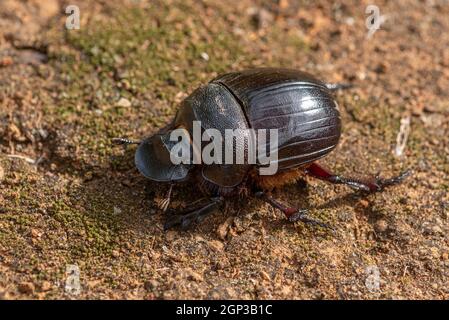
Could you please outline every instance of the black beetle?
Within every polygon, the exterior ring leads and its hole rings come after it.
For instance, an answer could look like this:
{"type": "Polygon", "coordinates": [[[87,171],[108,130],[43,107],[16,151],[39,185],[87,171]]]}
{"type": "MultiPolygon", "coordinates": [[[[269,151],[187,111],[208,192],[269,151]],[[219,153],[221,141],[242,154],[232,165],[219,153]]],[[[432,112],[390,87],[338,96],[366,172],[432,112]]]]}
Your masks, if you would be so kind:
{"type": "MultiPolygon", "coordinates": [[[[390,179],[382,179],[378,176],[371,176],[363,178],[347,178],[337,175],[315,162],[330,153],[337,145],[341,134],[341,120],[337,103],[331,92],[347,85],[327,84],[306,73],[295,70],[274,68],[259,68],[224,74],[214,79],[208,84],[199,88],[183,101],[174,121],[162,131],[140,142],[136,142],[121,138],[113,139],[117,143],[130,144],[135,143],[139,145],[135,155],[135,162],[138,169],[145,177],[156,181],[171,183],[168,195],[162,206],[165,212],[168,206],[173,183],[189,179],[193,179],[203,194],[207,195],[207,201],[188,206],[183,212],[170,215],[165,225],[165,229],[178,225],[186,227],[211,212],[229,196],[250,194],[262,199],[283,212],[290,221],[300,221],[326,226],[325,224],[309,218],[305,211],[283,205],[269,196],[269,191],[276,187],[297,181],[304,174],[336,184],[345,184],[357,190],[372,192],[380,191],[385,187],[401,182],[408,175],[408,171],[390,179]],[[194,121],[201,121],[201,129],[215,128],[222,133],[227,129],[278,129],[277,163],[278,169],[275,175],[260,175],[261,164],[244,162],[240,164],[174,164],[169,155],[175,143],[170,138],[170,133],[177,128],[184,128],[191,138],[194,121]]],[[[232,148],[235,154],[235,146],[240,143],[246,147],[246,136],[237,136],[232,148]]]]}

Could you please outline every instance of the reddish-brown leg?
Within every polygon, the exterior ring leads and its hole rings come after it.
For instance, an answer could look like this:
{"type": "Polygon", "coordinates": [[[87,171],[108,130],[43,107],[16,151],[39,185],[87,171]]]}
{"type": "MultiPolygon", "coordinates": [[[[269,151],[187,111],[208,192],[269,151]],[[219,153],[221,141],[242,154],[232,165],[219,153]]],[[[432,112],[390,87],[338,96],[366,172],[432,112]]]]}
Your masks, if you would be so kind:
{"type": "Polygon", "coordinates": [[[385,187],[397,184],[403,181],[406,177],[410,175],[411,171],[406,171],[395,177],[386,179],[381,179],[378,175],[374,176],[368,176],[360,178],[347,177],[342,177],[333,173],[322,165],[316,163],[312,163],[305,171],[305,173],[316,178],[336,184],[344,184],[356,190],[359,190],[367,192],[373,192],[382,191],[385,187]]]}
{"type": "Polygon", "coordinates": [[[300,221],[304,223],[314,224],[325,228],[334,229],[327,224],[313,219],[307,216],[307,210],[303,209],[298,209],[293,207],[289,207],[284,205],[262,191],[260,191],[255,193],[255,196],[263,200],[268,203],[275,208],[283,212],[289,221],[293,222],[300,221]]]}

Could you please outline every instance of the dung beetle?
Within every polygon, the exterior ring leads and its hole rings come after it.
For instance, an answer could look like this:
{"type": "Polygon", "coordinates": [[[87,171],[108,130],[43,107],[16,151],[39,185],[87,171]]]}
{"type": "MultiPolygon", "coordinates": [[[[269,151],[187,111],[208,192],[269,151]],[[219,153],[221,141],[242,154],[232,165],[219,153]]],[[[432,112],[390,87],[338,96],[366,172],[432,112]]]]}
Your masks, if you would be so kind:
{"type": "MultiPolygon", "coordinates": [[[[183,211],[169,214],[164,229],[179,225],[184,228],[202,219],[230,197],[251,195],[261,199],[283,212],[289,221],[298,221],[328,227],[328,225],[307,216],[306,211],[284,205],[270,196],[270,191],[276,187],[297,182],[304,174],[335,184],[343,184],[360,191],[369,192],[376,192],[400,182],[409,175],[407,171],[393,178],[383,179],[378,176],[367,176],[363,178],[348,178],[335,174],[316,162],[331,152],[338,144],[341,133],[341,120],[338,105],[333,96],[333,91],[348,87],[342,84],[327,84],[304,72],[290,69],[272,68],[258,68],[224,74],[197,89],[183,101],[172,123],[161,131],[141,141],[134,141],[123,138],[113,139],[116,144],[139,144],[135,156],[135,165],[142,175],[152,180],[171,184],[168,193],[161,206],[164,211],[168,209],[173,183],[189,180],[193,181],[206,199],[189,205],[183,211]],[[262,175],[261,170],[264,166],[261,162],[249,163],[247,156],[244,161],[237,164],[221,163],[174,163],[170,153],[177,142],[172,139],[171,135],[175,129],[183,129],[187,134],[188,139],[193,138],[195,121],[200,123],[201,131],[212,128],[223,134],[230,129],[277,130],[277,159],[268,164],[276,163],[277,171],[271,175],[262,175]]],[[[248,149],[248,137],[243,130],[243,134],[235,136],[235,141],[231,141],[231,153],[236,153],[237,144],[248,149]]],[[[192,142],[188,140],[192,153],[198,152],[192,142]]],[[[229,140],[221,143],[229,146],[229,140]]]]}

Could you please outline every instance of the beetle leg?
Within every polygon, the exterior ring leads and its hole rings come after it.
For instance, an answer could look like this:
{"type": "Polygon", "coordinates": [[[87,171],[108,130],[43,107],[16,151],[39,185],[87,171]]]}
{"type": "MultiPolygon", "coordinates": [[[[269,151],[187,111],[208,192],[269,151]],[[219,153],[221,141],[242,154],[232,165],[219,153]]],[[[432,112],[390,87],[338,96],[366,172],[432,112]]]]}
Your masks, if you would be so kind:
{"type": "Polygon", "coordinates": [[[177,214],[178,215],[170,215],[167,219],[164,225],[164,231],[178,225],[183,229],[187,229],[192,223],[197,222],[201,222],[204,218],[206,216],[214,211],[223,201],[223,197],[214,197],[216,198],[211,198],[209,202],[185,214],[181,215],[177,214]]]}
{"type": "Polygon", "coordinates": [[[205,200],[210,200],[206,198],[202,198],[188,204],[186,207],[181,210],[179,210],[172,208],[169,209],[165,212],[169,215],[184,215],[193,211],[198,210],[205,206],[205,200]]]}
{"type": "Polygon", "coordinates": [[[408,170],[395,177],[385,179],[381,178],[378,174],[374,176],[369,176],[362,178],[342,177],[333,173],[329,170],[323,166],[316,163],[312,163],[305,171],[307,175],[335,184],[342,184],[347,185],[353,189],[368,192],[375,192],[382,191],[386,187],[393,185],[398,184],[411,174],[411,171],[408,170]]]}
{"type": "Polygon", "coordinates": [[[171,183],[169,189],[165,198],[161,200],[158,204],[158,206],[163,212],[167,211],[168,208],[170,203],[173,186],[173,183],[171,183]]]}
{"type": "Polygon", "coordinates": [[[292,222],[300,221],[307,224],[311,224],[320,226],[325,228],[334,229],[330,225],[314,219],[307,216],[307,210],[303,209],[298,209],[293,207],[289,207],[284,205],[265,193],[261,191],[255,193],[255,196],[263,200],[268,203],[275,208],[283,212],[289,221],[292,222]]]}

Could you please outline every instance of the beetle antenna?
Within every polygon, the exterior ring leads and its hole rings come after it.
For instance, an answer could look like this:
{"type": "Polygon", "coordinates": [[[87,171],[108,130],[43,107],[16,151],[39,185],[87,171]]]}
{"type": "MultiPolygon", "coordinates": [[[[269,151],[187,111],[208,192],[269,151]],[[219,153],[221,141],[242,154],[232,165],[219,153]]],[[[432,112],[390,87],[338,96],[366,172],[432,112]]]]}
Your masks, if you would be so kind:
{"type": "Polygon", "coordinates": [[[328,83],[324,85],[329,89],[329,90],[334,91],[342,89],[347,89],[352,88],[356,85],[349,83],[328,83]]]}
{"type": "Polygon", "coordinates": [[[113,138],[111,142],[117,145],[126,145],[135,144],[139,144],[142,142],[140,141],[136,141],[124,138],[113,138]]]}

